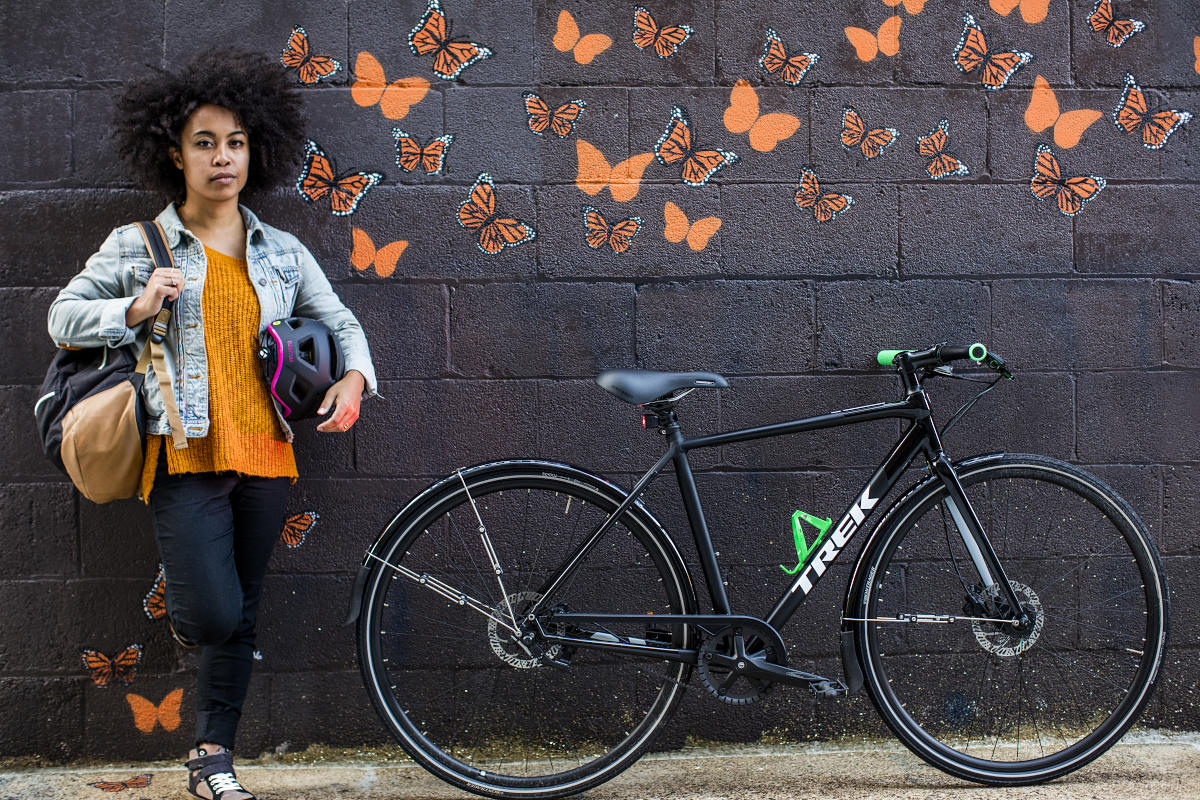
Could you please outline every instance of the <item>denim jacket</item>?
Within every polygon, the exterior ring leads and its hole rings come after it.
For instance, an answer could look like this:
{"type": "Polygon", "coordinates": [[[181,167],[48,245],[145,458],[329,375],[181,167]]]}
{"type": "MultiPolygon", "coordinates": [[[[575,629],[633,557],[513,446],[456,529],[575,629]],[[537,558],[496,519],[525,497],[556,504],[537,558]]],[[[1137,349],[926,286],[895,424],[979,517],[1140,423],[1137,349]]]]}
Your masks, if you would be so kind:
{"type": "MultiPolygon", "coordinates": [[[[347,370],[358,370],[365,379],[365,397],[377,396],[377,383],[366,339],[356,317],[337,297],[320,266],[295,236],[260,222],[244,205],[240,210],[247,230],[246,258],[249,275],[260,305],[259,334],[274,319],[298,315],[319,320],[333,331],[344,352],[347,370]]],[[[51,304],[48,314],[48,333],[60,347],[134,346],[135,355],[145,345],[153,318],[130,329],[125,323],[126,311],[143,290],[155,265],[135,224],[117,227],[51,304]]],[[[184,289],[175,305],[170,327],[164,342],[165,357],[187,438],[206,437],[209,427],[208,367],[201,302],[207,267],[203,244],[180,220],[173,203],[158,216],[177,267],[184,273],[184,289]]],[[[170,433],[159,384],[151,364],[144,385],[148,434],[170,433]]],[[[294,438],[290,427],[276,408],[281,429],[289,442],[294,438]]],[[[256,373],[247,380],[261,380],[256,373]]]]}

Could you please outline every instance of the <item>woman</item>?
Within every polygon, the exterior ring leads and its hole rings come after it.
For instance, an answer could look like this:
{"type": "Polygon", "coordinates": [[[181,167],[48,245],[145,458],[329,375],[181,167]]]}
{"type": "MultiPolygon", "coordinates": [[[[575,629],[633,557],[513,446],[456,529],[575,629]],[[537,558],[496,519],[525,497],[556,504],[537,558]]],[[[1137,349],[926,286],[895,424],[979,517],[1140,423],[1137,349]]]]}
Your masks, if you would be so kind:
{"type": "Polygon", "coordinates": [[[338,298],[308,250],[293,236],[260,222],[239,200],[244,191],[270,189],[290,180],[304,139],[298,100],[280,67],[261,55],[228,49],[202,55],[176,74],[157,73],[128,85],[114,114],[120,154],[132,173],[148,186],[175,198],[158,217],[176,266],[156,270],[135,225],[117,228],[51,304],[48,329],[56,342],[68,346],[144,346],[151,321],[167,298],[177,302],[164,345],[167,369],[186,436],[186,449],[174,448],[157,378],[149,374],[144,384],[148,432],[142,496],[150,507],[166,580],[166,601],[172,633],[184,647],[200,647],[195,746],[188,759],[190,793],[208,800],[246,800],[254,797],[238,783],[231,763],[235,734],[252,667],[257,609],[267,564],[282,524],[290,484],[298,477],[290,429],[272,402],[257,362],[257,337],[271,320],[291,316],[313,317],[332,329],[345,355],[346,374],[326,392],[318,414],[328,414],[316,430],[344,434],[357,422],[361,398],[377,393],[374,372],[362,327],[338,298]]]}

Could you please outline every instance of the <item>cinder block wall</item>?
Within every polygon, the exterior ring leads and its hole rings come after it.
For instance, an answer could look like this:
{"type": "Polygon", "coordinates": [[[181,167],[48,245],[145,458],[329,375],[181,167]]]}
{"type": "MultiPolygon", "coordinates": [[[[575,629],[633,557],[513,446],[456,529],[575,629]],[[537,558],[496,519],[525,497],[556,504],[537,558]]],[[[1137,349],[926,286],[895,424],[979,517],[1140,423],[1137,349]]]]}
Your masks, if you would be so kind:
{"type": "MultiPolygon", "coordinates": [[[[302,474],[291,509],[321,514],[302,547],[277,551],[263,602],[259,661],[240,736],[242,752],[317,742],[346,745],[383,741],[356,672],[353,632],[339,626],[360,554],[406,498],[454,467],[505,456],[536,455],[577,462],[626,482],[658,447],[635,413],[589,382],[602,367],[707,368],[730,376],[730,390],[690,397],[682,408],[688,430],[713,431],[893,398],[898,385],[872,362],[877,348],[981,340],[1010,359],[1019,378],[988,396],[945,442],[953,456],[1000,448],[1043,452],[1088,466],[1117,486],[1145,518],[1165,556],[1174,599],[1173,642],[1160,690],[1144,721],[1157,727],[1196,728],[1197,616],[1200,339],[1198,328],[1197,121],[1183,127],[1159,151],[1119,132],[1110,119],[1130,70],[1156,103],[1200,112],[1195,1],[1117,3],[1147,26],[1118,49],[1106,46],[1086,23],[1092,0],[1051,0],[1047,17],[1035,25],[977,3],[930,2],[917,14],[873,0],[837,3],[652,2],[660,23],[691,25],[693,36],[667,60],[633,47],[630,4],[444,1],[455,32],[495,51],[453,81],[439,79],[406,42],[426,7],[419,1],[258,3],[64,0],[57,3],[5,3],[0,39],[0,418],[5,458],[0,461],[0,755],[40,754],[51,758],[176,756],[188,745],[190,724],[139,732],[127,693],[157,704],[179,687],[188,720],[193,663],[141,609],[158,564],[146,510],[133,501],[98,507],[80,499],[39,454],[30,411],[53,346],[43,328],[47,305],[113,226],[157,214],[164,201],[134,189],[122,175],[107,134],[113,94],[126,78],[230,41],[278,55],[296,23],[307,28],[313,49],[343,63],[334,79],[304,89],[310,135],[345,169],[381,170],[386,176],[349,218],[301,202],[291,189],[254,203],[262,219],[295,233],[310,247],[369,334],[383,391],[349,437],[298,436],[302,474]],[[633,200],[578,189],[579,140],[595,145],[610,164],[653,150],[676,104],[689,111],[699,144],[736,152],[741,158],[699,189],[681,184],[680,169],[649,163],[633,200]],[[480,172],[494,176],[501,210],[536,229],[536,240],[490,257],[455,217],[480,172]],[[965,12],[973,13],[995,47],[1028,50],[1036,57],[995,93],[952,63],[965,12]],[[1074,218],[1029,193],[1037,144],[1050,144],[1066,175],[1101,175],[1108,186],[1074,218]],[[387,82],[419,75],[431,86],[400,120],[356,102],[350,89],[363,50],[382,63],[387,82]],[[763,114],[793,114],[800,128],[767,152],[724,125],[736,80],[749,80],[763,114]],[[1036,75],[1047,78],[1062,112],[1089,107],[1105,114],[1069,149],[1025,123],[1036,75]],[[394,164],[393,126],[424,140],[454,134],[443,174],[403,173],[394,164]],[[97,689],[79,661],[85,647],[111,654],[134,642],[145,651],[133,685],[97,689]],[[577,97],[588,104],[570,137],[532,135],[521,98],[535,90],[554,107],[577,97]],[[611,221],[637,215],[644,222],[628,253],[586,247],[580,207],[590,202],[611,221]],[[899,142],[870,162],[839,143],[844,104],[856,106],[870,126],[898,128],[899,142]],[[822,57],[796,88],[758,67],[766,28],[775,27],[788,49],[822,57]],[[824,224],[792,200],[803,165],[813,164],[824,190],[853,195],[851,210],[824,224]],[[950,120],[950,151],[971,173],[933,182],[913,144],[943,118],[950,120]],[[585,33],[607,33],[614,44],[586,65],[552,45],[564,7],[585,33]],[[702,250],[667,240],[664,206],[673,202],[693,221],[717,215],[722,226],[702,250]],[[862,60],[846,36],[849,25],[875,33],[889,15],[902,16],[898,55],[862,60]],[[352,227],[378,244],[409,242],[390,275],[351,266],[352,227]]],[[[898,432],[892,423],[704,453],[696,461],[735,604],[759,614],[783,585],[791,510],[837,514],[898,432]]],[[[816,704],[798,690],[779,690],[763,707],[736,713],[692,692],[670,735],[735,740],[879,730],[866,700],[816,704]]],[[[842,580],[825,580],[792,630],[796,662],[836,672],[834,630],[842,580]]],[[[684,533],[683,518],[664,483],[649,498],[672,529],[684,533]]],[[[957,385],[934,386],[942,420],[969,395],[957,385]]]]}

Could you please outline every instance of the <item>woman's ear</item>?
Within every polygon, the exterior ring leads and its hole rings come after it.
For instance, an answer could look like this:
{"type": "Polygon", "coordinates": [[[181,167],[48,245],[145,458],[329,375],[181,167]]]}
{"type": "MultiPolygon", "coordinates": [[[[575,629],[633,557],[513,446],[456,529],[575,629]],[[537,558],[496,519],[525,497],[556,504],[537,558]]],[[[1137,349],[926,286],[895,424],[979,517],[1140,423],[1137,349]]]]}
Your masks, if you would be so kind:
{"type": "Polygon", "coordinates": [[[169,153],[172,161],[177,169],[183,169],[183,162],[180,150],[176,147],[173,146],[169,148],[169,153]]]}

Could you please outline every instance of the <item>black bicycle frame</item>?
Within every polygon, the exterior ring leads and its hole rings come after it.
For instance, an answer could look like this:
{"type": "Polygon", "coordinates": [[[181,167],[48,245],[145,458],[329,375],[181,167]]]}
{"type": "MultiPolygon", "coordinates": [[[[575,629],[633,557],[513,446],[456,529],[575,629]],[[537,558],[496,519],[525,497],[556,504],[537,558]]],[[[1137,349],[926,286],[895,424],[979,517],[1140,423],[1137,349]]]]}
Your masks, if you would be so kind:
{"type": "MultiPolygon", "coordinates": [[[[668,440],[668,450],[635,484],[626,498],[585,540],[559,570],[538,589],[541,598],[525,615],[532,622],[552,599],[556,590],[567,582],[610,527],[638,498],[669,462],[673,464],[713,607],[713,615],[663,615],[554,613],[554,621],[578,625],[586,622],[633,623],[651,620],[661,623],[711,622],[712,616],[733,616],[688,458],[690,450],[849,425],[887,418],[905,419],[911,422],[820,547],[801,568],[792,584],[782,593],[764,622],[776,631],[785,624],[878,505],[917,456],[924,453],[934,473],[942,480],[947,492],[948,508],[961,530],[964,525],[971,535],[962,537],[986,591],[996,592],[1007,601],[1015,619],[1020,617],[1022,608],[942,447],[925,391],[916,383],[903,401],[873,404],[800,419],[692,438],[684,438],[673,405],[658,413],[659,430],[668,440]]],[[[652,645],[635,645],[622,642],[597,642],[549,635],[547,640],[601,649],[661,653],[668,658],[678,658],[678,651],[652,645]]]]}

